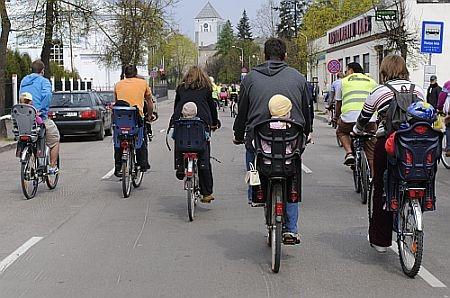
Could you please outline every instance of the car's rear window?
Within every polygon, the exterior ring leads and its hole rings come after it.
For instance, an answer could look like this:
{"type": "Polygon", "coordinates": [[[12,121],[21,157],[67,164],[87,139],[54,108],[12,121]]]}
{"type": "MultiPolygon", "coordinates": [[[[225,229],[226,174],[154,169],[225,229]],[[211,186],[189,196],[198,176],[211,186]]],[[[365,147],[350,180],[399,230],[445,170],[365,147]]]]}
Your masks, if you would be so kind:
{"type": "Polygon", "coordinates": [[[91,99],[90,94],[86,93],[68,93],[66,94],[53,94],[53,98],[50,107],[89,107],[93,105],[91,99]]]}
{"type": "Polygon", "coordinates": [[[102,92],[98,93],[98,94],[103,101],[107,103],[111,103],[114,102],[114,93],[112,92],[102,92]]]}

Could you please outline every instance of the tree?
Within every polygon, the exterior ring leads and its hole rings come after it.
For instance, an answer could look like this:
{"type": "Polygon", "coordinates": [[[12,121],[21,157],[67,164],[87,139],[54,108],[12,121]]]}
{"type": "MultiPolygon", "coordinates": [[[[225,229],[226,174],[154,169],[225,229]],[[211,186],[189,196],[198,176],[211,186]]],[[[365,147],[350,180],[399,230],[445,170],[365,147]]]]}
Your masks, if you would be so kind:
{"type": "MultiPolygon", "coordinates": [[[[0,117],[6,113],[5,108],[6,104],[5,97],[5,83],[6,73],[5,73],[7,62],[7,47],[9,35],[11,27],[11,24],[6,8],[5,0],[0,0],[0,12],[1,22],[0,45],[0,117]]],[[[0,136],[6,136],[6,128],[3,123],[1,123],[0,130],[0,136]]]]}
{"type": "Polygon", "coordinates": [[[128,64],[133,64],[138,65],[144,62],[144,58],[147,53],[149,45],[153,45],[155,40],[159,40],[163,32],[164,20],[167,10],[174,2],[174,0],[119,0],[110,6],[110,14],[114,16],[114,23],[112,33],[108,35],[108,43],[105,53],[105,61],[107,65],[120,64],[123,72],[124,67],[128,64]]]}
{"type": "Polygon", "coordinates": [[[383,25],[385,29],[385,33],[384,34],[388,42],[387,47],[392,50],[398,51],[403,58],[404,58],[406,62],[408,57],[412,57],[418,53],[420,49],[418,29],[414,23],[415,19],[409,25],[407,21],[410,15],[410,8],[408,5],[406,0],[394,0],[395,11],[397,9],[397,19],[393,21],[383,21],[383,25]]]}
{"type": "Polygon", "coordinates": [[[279,37],[287,39],[291,39],[295,34],[295,24],[294,15],[292,12],[291,3],[287,1],[281,1],[280,4],[279,11],[280,23],[278,24],[277,31],[279,37]]]}
{"type": "Polygon", "coordinates": [[[223,27],[219,35],[216,50],[217,48],[217,54],[220,55],[224,55],[228,53],[234,44],[235,43],[235,39],[232,26],[230,21],[228,20],[223,27]]]}
{"type": "Polygon", "coordinates": [[[278,13],[275,12],[275,0],[267,0],[257,11],[256,18],[253,22],[253,28],[255,28],[258,36],[266,38],[273,37],[277,36],[276,35],[277,30],[277,26],[280,21],[278,13]]]}
{"type": "Polygon", "coordinates": [[[248,16],[247,15],[246,10],[244,10],[241,18],[237,27],[238,34],[237,35],[238,39],[245,40],[251,40],[253,39],[252,36],[251,28],[248,16]]]}

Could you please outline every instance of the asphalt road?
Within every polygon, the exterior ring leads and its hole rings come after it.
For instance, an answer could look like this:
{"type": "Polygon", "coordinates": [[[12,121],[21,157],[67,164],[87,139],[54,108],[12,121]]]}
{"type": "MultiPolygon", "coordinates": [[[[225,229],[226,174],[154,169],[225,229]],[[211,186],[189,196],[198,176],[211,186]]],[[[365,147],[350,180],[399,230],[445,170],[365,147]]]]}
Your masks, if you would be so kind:
{"type": "MultiPolygon", "coordinates": [[[[284,247],[280,274],[270,272],[270,251],[265,242],[265,229],[262,209],[248,207],[244,182],[244,148],[231,145],[232,120],[227,113],[220,112],[224,127],[213,136],[213,155],[223,163],[213,162],[216,200],[211,204],[198,206],[196,221],[188,223],[183,184],[175,178],[172,168],[172,156],[165,146],[164,132],[171,107],[166,103],[160,105],[160,119],[154,126],[155,138],[150,147],[152,169],[145,177],[141,188],[132,190],[130,199],[122,199],[120,180],[107,175],[113,166],[111,137],[101,142],[82,138],[67,139],[61,146],[62,163],[60,184],[53,192],[41,184],[36,198],[25,201],[19,186],[19,163],[12,151],[0,153],[1,172],[0,181],[0,297],[258,297],[449,297],[448,287],[433,287],[436,283],[428,274],[412,280],[403,275],[397,255],[392,251],[380,256],[367,243],[367,211],[352,188],[351,173],[340,163],[344,155],[336,145],[333,130],[323,123],[316,123],[315,144],[309,146],[304,156],[304,163],[313,172],[304,175],[303,203],[300,214],[301,245],[293,247],[284,247]]],[[[438,210],[425,215],[425,250],[423,266],[444,285],[450,286],[450,201],[448,195],[450,188],[450,171],[440,168],[438,182],[438,210]]]]}

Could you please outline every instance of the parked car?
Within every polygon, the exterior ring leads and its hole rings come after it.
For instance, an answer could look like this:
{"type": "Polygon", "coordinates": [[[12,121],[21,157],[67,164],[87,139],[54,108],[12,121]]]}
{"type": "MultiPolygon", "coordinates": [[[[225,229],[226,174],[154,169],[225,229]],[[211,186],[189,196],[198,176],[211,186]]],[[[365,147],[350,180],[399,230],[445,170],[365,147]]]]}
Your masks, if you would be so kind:
{"type": "Polygon", "coordinates": [[[50,105],[49,118],[53,120],[59,129],[61,137],[68,135],[94,135],[97,140],[103,140],[105,135],[112,135],[112,116],[111,109],[105,107],[97,93],[93,91],[74,91],[72,92],[54,92],[52,101],[50,105]]]}
{"type": "Polygon", "coordinates": [[[115,91],[96,91],[105,107],[110,108],[111,108],[115,101],[114,92],[115,91]]]}

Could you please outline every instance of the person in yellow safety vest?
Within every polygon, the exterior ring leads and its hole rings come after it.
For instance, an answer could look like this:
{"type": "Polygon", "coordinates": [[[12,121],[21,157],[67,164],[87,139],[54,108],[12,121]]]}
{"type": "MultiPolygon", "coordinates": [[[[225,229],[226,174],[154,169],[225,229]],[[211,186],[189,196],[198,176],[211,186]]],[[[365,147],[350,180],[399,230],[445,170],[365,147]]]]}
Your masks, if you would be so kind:
{"type": "Polygon", "coordinates": [[[215,81],[213,77],[209,77],[211,81],[212,87],[212,97],[214,101],[218,101],[218,97],[219,91],[218,87],[215,83],[215,81]]]}
{"type": "MultiPolygon", "coordinates": [[[[355,158],[352,151],[352,141],[350,135],[355,124],[364,105],[365,100],[373,89],[377,87],[377,83],[371,78],[364,74],[361,65],[355,62],[347,64],[346,75],[337,85],[335,90],[336,112],[336,118],[338,126],[336,133],[342,144],[346,154],[344,161],[344,165],[351,166],[355,165],[355,158]]],[[[373,161],[375,142],[375,138],[365,142],[364,149],[371,168],[373,169],[373,161]]],[[[377,131],[376,119],[376,115],[374,115],[367,126],[366,131],[373,134],[377,131]]]]}

